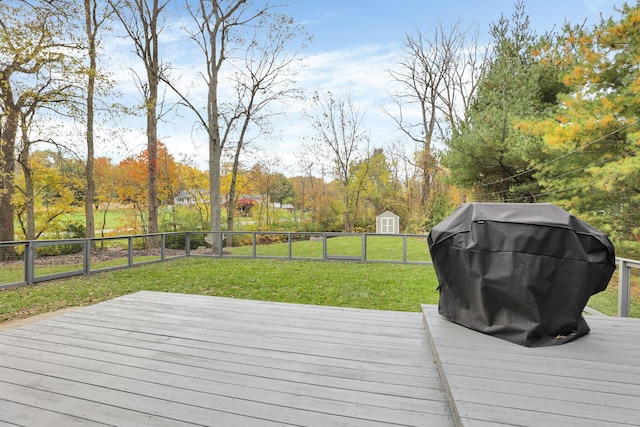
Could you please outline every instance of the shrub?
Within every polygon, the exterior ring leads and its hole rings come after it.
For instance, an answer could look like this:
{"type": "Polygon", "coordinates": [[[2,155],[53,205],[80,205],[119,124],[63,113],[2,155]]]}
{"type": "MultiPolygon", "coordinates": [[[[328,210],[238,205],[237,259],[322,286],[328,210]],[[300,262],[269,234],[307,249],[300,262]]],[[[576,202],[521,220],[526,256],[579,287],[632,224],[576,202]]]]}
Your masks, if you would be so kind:
{"type": "MultiPolygon", "coordinates": [[[[67,244],[55,244],[36,248],[36,256],[52,256],[79,253],[83,251],[84,247],[84,243],[71,243],[67,244]]],[[[60,233],[58,233],[58,239],[85,239],[86,230],[84,224],[74,221],[73,222],[64,223],[64,230],[60,233]]]]}

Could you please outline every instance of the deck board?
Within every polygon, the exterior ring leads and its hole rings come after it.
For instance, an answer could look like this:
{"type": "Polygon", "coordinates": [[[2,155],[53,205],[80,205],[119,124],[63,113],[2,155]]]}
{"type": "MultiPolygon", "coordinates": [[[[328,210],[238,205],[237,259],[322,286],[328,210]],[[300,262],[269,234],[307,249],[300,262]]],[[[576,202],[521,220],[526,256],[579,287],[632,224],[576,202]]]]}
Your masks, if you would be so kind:
{"type": "Polygon", "coordinates": [[[438,315],[436,306],[423,306],[427,330],[436,349],[440,367],[446,378],[447,388],[461,424],[470,426],[505,425],[537,426],[544,425],[583,426],[637,426],[640,419],[640,366],[640,320],[588,316],[591,333],[567,344],[549,347],[527,348],[493,337],[476,332],[451,322],[438,315]]]}
{"type": "Polygon", "coordinates": [[[259,426],[282,425],[311,426],[451,426],[452,421],[422,323],[421,314],[272,303],[167,293],[140,292],[0,333],[0,424],[39,425],[101,425],[192,425],[259,426]]]}

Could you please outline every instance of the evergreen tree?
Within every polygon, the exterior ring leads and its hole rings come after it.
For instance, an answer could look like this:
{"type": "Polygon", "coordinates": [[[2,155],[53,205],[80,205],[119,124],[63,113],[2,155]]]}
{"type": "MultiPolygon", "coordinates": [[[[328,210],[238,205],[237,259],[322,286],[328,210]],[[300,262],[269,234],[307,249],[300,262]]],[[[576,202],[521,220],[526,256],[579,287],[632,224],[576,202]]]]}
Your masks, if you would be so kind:
{"type": "Polygon", "coordinates": [[[637,58],[640,47],[640,0],[633,5],[624,4],[617,18],[604,19],[593,28],[566,26],[561,36],[541,52],[548,64],[562,70],[561,82],[571,88],[570,92],[560,97],[558,107],[545,119],[524,122],[521,127],[530,134],[544,137],[545,148],[550,158],[539,166],[538,178],[550,200],[579,215],[608,233],[625,238],[640,236],[640,127],[640,65],[637,58]]]}
{"type": "Polygon", "coordinates": [[[537,37],[530,27],[529,19],[524,10],[524,6],[521,2],[516,5],[515,11],[511,19],[503,17],[490,28],[494,41],[493,51],[484,75],[480,81],[476,100],[468,112],[468,119],[452,137],[448,145],[449,150],[444,158],[444,165],[449,168],[452,182],[461,187],[476,189],[476,199],[485,200],[528,202],[536,202],[539,189],[531,164],[542,156],[542,138],[521,133],[516,127],[517,122],[523,118],[542,117],[547,109],[555,105],[557,93],[563,88],[556,83],[555,72],[551,66],[537,60],[532,49],[537,37]]]}

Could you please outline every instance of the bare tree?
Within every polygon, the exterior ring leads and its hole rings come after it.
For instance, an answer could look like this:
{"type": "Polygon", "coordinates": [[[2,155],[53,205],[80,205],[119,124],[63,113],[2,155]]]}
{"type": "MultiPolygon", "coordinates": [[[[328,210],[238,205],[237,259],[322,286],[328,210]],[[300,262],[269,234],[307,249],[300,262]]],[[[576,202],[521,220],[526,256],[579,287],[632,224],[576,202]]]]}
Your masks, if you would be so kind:
{"type": "Polygon", "coordinates": [[[403,46],[404,57],[394,70],[389,71],[392,78],[399,86],[399,91],[392,95],[397,111],[384,110],[396,123],[399,130],[410,140],[418,145],[419,151],[415,161],[422,173],[422,186],[421,205],[426,205],[436,166],[436,162],[433,154],[433,142],[437,138],[444,142],[447,133],[455,130],[464,115],[458,112],[467,110],[474,96],[482,63],[477,44],[477,34],[470,38],[467,31],[460,29],[460,22],[447,29],[441,24],[435,28],[429,40],[419,29],[415,34],[406,36],[403,46]],[[414,121],[408,118],[407,110],[418,113],[420,120],[414,121]]]}
{"type": "MultiPolygon", "coordinates": [[[[196,28],[189,34],[204,55],[205,70],[200,74],[207,88],[206,109],[201,107],[167,78],[165,81],[181,99],[181,104],[193,112],[201,128],[205,130],[208,140],[211,217],[211,231],[221,231],[221,205],[220,182],[222,153],[234,142],[234,163],[237,172],[240,153],[249,141],[248,132],[250,124],[256,124],[259,128],[264,125],[266,107],[274,101],[293,94],[291,87],[292,77],[289,66],[297,59],[297,53],[289,54],[286,48],[297,32],[291,20],[283,16],[271,13],[273,8],[270,4],[254,8],[244,0],[225,1],[221,0],[199,0],[194,6],[188,2],[187,6],[196,28]],[[237,99],[224,103],[219,98],[221,81],[220,74],[225,62],[235,67],[235,73],[231,73],[237,99]],[[242,58],[235,55],[239,52],[246,52],[242,58]],[[247,39],[246,34],[253,29],[252,36],[247,39]]],[[[230,210],[234,209],[230,200],[230,210]]]]}
{"type": "Polygon", "coordinates": [[[112,14],[112,9],[108,3],[100,3],[96,0],[84,0],[84,31],[86,38],[86,49],[88,57],[88,66],[86,70],[87,79],[85,100],[86,104],[86,145],[87,151],[86,155],[85,170],[86,187],[85,192],[85,234],[87,238],[95,238],[95,220],[93,210],[93,205],[96,198],[96,183],[94,174],[95,152],[94,143],[95,106],[96,82],[98,78],[97,55],[97,49],[99,41],[99,32],[112,14]]]}
{"type": "Polygon", "coordinates": [[[318,143],[314,145],[317,157],[323,159],[328,160],[332,163],[334,175],[340,184],[342,194],[344,227],[349,233],[353,228],[352,213],[357,211],[357,197],[354,197],[350,189],[352,166],[357,162],[366,158],[369,141],[368,135],[361,129],[363,116],[347,94],[346,99],[336,99],[330,91],[323,95],[316,93],[313,99],[315,110],[307,115],[307,119],[315,132],[314,140],[318,143]]]}
{"type": "Polygon", "coordinates": [[[301,27],[295,26],[291,18],[283,15],[264,15],[259,18],[253,37],[248,45],[244,59],[238,66],[233,78],[237,100],[229,100],[232,105],[228,111],[221,111],[226,127],[232,129],[238,126],[239,130],[235,135],[236,143],[233,156],[231,182],[228,198],[227,221],[227,230],[233,230],[236,195],[236,183],[241,153],[250,142],[248,134],[251,123],[261,133],[268,128],[268,121],[271,116],[267,110],[271,104],[291,98],[298,98],[300,93],[294,86],[295,69],[291,67],[299,58],[299,50],[288,49],[293,41],[304,35],[301,27]]]}
{"type": "Polygon", "coordinates": [[[150,0],[129,0],[122,2],[110,0],[110,4],[134,44],[136,54],[142,61],[145,67],[146,77],[144,81],[138,77],[140,89],[142,93],[147,122],[147,128],[148,178],[148,233],[158,233],[158,201],[157,190],[158,168],[158,142],[157,129],[158,121],[162,114],[162,104],[159,100],[159,85],[165,67],[161,64],[159,51],[160,37],[163,27],[161,16],[169,1],[150,0]]]}

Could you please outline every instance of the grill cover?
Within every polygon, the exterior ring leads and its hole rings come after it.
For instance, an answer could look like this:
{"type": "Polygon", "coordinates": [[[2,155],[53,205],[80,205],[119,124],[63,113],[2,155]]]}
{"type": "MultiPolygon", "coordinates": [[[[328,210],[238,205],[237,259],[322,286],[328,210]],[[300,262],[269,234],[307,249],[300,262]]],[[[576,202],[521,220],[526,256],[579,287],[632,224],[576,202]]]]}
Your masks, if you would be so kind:
{"type": "Polygon", "coordinates": [[[557,206],[550,204],[467,203],[457,208],[455,212],[434,227],[428,237],[428,243],[439,284],[439,313],[450,320],[469,328],[529,347],[545,346],[566,343],[588,333],[589,327],[581,314],[590,296],[605,289],[615,268],[615,253],[613,245],[605,235],[557,206]]]}

